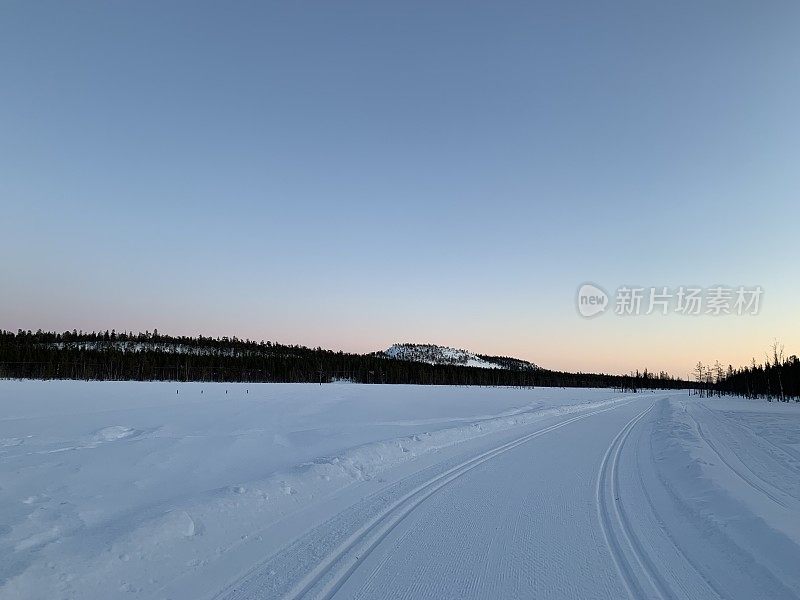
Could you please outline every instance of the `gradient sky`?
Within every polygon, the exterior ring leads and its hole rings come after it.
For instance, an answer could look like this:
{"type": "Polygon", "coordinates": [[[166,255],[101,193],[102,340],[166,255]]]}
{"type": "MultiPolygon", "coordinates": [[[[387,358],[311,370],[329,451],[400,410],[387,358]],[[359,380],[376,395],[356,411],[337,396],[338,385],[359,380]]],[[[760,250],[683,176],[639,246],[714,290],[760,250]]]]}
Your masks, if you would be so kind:
{"type": "Polygon", "coordinates": [[[3,2],[0,8],[0,246],[0,328],[158,330],[176,334],[228,335],[368,352],[398,341],[430,342],[525,358],[558,369],[622,372],[645,367],[684,376],[698,360],[738,365],[762,354],[775,337],[800,355],[800,272],[796,242],[800,215],[800,4],[793,2],[260,2],[3,2]],[[760,285],[765,289],[761,315],[748,317],[578,317],[574,293],[585,280],[605,286],[760,285]]]}

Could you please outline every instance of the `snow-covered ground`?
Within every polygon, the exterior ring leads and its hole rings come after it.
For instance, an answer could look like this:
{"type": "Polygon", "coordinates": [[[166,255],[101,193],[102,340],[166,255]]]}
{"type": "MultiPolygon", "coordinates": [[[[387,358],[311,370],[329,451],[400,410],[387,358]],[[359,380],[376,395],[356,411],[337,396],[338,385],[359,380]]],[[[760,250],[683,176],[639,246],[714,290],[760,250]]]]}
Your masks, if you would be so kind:
{"type": "Polygon", "coordinates": [[[39,382],[0,381],[0,598],[359,598],[641,597],[666,598],[796,598],[800,594],[800,406],[730,399],[699,400],[683,392],[624,395],[608,390],[474,388],[408,386],[39,382]]]}

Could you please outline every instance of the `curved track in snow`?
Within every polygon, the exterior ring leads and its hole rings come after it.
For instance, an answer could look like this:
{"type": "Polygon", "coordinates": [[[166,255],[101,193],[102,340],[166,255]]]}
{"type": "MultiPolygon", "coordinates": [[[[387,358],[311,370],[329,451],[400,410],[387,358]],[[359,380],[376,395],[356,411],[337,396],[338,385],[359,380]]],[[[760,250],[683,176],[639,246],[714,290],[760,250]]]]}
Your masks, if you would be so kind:
{"type": "Polygon", "coordinates": [[[642,542],[634,531],[629,517],[622,503],[619,477],[620,457],[624,446],[633,428],[655,406],[652,404],[629,421],[611,442],[603,458],[597,479],[596,492],[599,518],[605,539],[621,577],[631,598],[660,598],[664,600],[674,597],[659,573],[658,569],[649,558],[643,548],[642,542]]]}
{"type": "MultiPolygon", "coordinates": [[[[450,483],[481,465],[528,442],[574,423],[618,408],[619,403],[609,407],[591,411],[571,417],[516,438],[473,456],[430,477],[389,504],[356,529],[281,596],[287,600],[297,600],[308,597],[324,600],[332,598],[364,560],[395,528],[399,523],[428,498],[450,483]]],[[[263,567],[231,585],[219,596],[227,599],[252,598],[275,592],[263,587],[263,567]]],[[[274,573],[275,569],[271,568],[266,573],[274,573]]]]}
{"type": "MultiPolygon", "coordinates": [[[[217,598],[240,600],[271,598],[329,600],[333,599],[550,598],[712,599],[765,597],[797,598],[800,584],[791,567],[800,552],[792,539],[767,528],[736,498],[737,488],[725,489],[735,459],[720,454],[726,437],[736,432],[712,410],[686,399],[684,394],[643,394],[629,401],[568,417],[553,417],[533,430],[496,442],[415,474],[316,528],[224,590],[217,598]]],[[[789,497],[782,490],[766,496],[755,463],[736,470],[736,476],[768,503],[785,511],[775,500],[789,497]]]]}
{"type": "Polygon", "coordinates": [[[619,395],[610,390],[427,388],[408,386],[265,386],[255,392],[244,387],[184,385],[177,396],[172,385],[2,382],[2,387],[28,400],[12,403],[19,416],[0,421],[0,514],[0,597],[78,600],[307,600],[479,600],[499,598],[606,599],[800,599],[800,405],[731,398],[701,398],[676,391],[619,395]],[[50,394],[67,394],[80,410],[64,415],[64,396],[50,402],[50,394]],[[109,411],[107,392],[131,396],[112,398],[116,408],[109,411]]]}

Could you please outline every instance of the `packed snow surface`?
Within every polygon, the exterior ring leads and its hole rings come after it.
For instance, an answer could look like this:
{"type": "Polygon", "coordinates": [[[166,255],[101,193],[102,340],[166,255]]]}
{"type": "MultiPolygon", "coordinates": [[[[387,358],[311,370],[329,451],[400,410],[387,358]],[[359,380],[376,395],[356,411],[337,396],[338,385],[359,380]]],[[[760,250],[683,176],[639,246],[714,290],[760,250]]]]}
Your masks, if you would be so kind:
{"type": "Polygon", "coordinates": [[[481,388],[356,385],[257,385],[0,381],[0,598],[150,599],[379,598],[799,598],[800,582],[800,405],[732,399],[700,399],[685,392],[651,392],[624,395],[608,390],[481,388]]]}

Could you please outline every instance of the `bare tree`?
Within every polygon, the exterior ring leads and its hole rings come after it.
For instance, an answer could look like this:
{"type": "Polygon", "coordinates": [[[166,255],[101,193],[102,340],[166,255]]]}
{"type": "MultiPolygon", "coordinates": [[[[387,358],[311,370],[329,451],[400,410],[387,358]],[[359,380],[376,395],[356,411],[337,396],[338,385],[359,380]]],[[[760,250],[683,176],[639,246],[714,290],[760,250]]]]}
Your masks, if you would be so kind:
{"type": "Polygon", "coordinates": [[[702,384],[704,379],[705,368],[702,362],[699,360],[693,371],[695,377],[698,384],[698,390],[702,388],[702,384]]]}
{"type": "Polygon", "coordinates": [[[771,359],[773,366],[778,366],[784,363],[784,345],[775,338],[770,348],[771,354],[771,358],[768,354],[768,359],[772,358],[771,359]]]}
{"type": "Polygon", "coordinates": [[[723,368],[720,362],[717,360],[715,363],[714,367],[715,383],[719,384],[723,378],[723,368]]]}
{"type": "MultiPolygon", "coordinates": [[[[778,376],[779,389],[781,401],[785,401],[785,398],[780,366],[781,367],[785,361],[784,354],[784,345],[776,339],[774,339],[771,349],[772,357],[772,363],[778,376]]],[[[770,358],[768,354],[768,361],[770,358]]]]}

